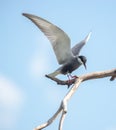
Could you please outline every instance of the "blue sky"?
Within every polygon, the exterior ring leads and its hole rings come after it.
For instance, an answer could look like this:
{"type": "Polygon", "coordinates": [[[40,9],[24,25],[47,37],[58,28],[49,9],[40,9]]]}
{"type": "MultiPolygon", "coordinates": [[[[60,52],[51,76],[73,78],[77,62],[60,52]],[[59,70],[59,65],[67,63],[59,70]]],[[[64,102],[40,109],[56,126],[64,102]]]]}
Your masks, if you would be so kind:
{"type": "MultiPolygon", "coordinates": [[[[89,41],[80,53],[87,57],[87,71],[82,67],[81,67],[73,73],[79,75],[90,72],[111,69],[116,67],[116,48],[116,0],[90,0],[86,1],[82,0],[71,0],[73,1],[59,0],[55,1],[51,0],[47,1],[43,0],[42,1],[38,0],[19,0],[9,0],[11,1],[3,0],[0,5],[0,14],[1,18],[0,23],[0,94],[0,130],[31,130],[38,125],[42,123],[52,116],[52,115],[57,109],[61,101],[68,90],[65,86],[59,86],[43,76],[53,71],[59,66],[56,59],[50,44],[46,37],[43,34],[33,23],[21,15],[24,12],[34,14],[46,19],[63,29],[68,34],[71,39],[71,45],[73,45],[81,40],[92,30],[92,35],[89,41]]],[[[63,129],[66,130],[74,129],[83,130],[116,130],[116,81],[110,83],[109,78],[83,82],[78,90],[71,99],[68,105],[68,113],[64,123],[63,129]]],[[[46,130],[58,129],[58,118],[52,125],[46,128],[46,130]]],[[[64,75],[59,78],[66,78],[64,75]]]]}

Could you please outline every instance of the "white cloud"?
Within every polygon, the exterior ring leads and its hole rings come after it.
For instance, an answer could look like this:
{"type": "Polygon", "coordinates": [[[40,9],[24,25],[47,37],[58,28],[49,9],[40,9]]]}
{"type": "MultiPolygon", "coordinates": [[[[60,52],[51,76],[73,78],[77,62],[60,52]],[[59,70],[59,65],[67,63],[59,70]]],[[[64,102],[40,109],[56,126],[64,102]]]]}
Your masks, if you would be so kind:
{"type": "Polygon", "coordinates": [[[42,76],[44,74],[48,67],[47,66],[48,62],[47,64],[47,59],[43,53],[43,55],[37,52],[35,52],[35,53],[32,57],[29,64],[29,67],[31,75],[35,77],[42,76]]]}
{"type": "Polygon", "coordinates": [[[32,77],[37,78],[40,76],[40,77],[44,75],[45,75],[46,71],[47,73],[48,71],[51,67],[51,60],[52,62],[51,56],[55,55],[51,53],[53,53],[53,50],[49,42],[45,37],[46,36],[42,36],[41,38],[40,36],[39,42],[37,39],[37,43],[36,48],[34,54],[33,53],[31,58],[30,56],[29,67],[29,71],[31,72],[29,72],[32,77]]]}
{"type": "Polygon", "coordinates": [[[9,80],[3,77],[0,77],[0,100],[1,104],[7,107],[14,107],[18,105],[22,102],[21,92],[15,84],[9,80]]]}
{"type": "Polygon", "coordinates": [[[6,78],[2,76],[0,76],[0,128],[5,129],[9,128],[7,129],[9,129],[13,127],[14,127],[14,124],[15,126],[17,120],[18,120],[19,113],[23,104],[23,102],[24,96],[22,92],[18,87],[18,86],[13,83],[13,82],[6,78]]]}

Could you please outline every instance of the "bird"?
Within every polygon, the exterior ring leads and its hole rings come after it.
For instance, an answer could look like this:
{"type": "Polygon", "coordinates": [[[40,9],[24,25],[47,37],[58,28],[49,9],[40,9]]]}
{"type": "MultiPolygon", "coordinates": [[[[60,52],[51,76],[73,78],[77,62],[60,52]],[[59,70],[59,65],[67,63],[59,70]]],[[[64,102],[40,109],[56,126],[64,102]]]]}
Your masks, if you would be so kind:
{"type": "Polygon", "coordinates": [[[48,75],[48,76],[53,78],[60,74],[67,75],[68,77],[70,76],[71,78],[76,77],[71,75],[72,72],[77,69],[83,64],[86,70],[86,66],[87,58],[85,56],[81,55],[79,55],[80,51],[82,48],[88,41],[90,37],[92,32],[89,32],[89,33],[83,40],[78,43],[73,47],[71,49],[71,41],[68,35],[61,29],[57,26],[46,20],[40,17],[30,14],[26,13],[22,13],[22,15],[26,17],[32,21],[44,34],[47,37],[51,44],[55,54],[56,58],[58,62],[61,66],[53,72],[49,74],[48,75]]]}

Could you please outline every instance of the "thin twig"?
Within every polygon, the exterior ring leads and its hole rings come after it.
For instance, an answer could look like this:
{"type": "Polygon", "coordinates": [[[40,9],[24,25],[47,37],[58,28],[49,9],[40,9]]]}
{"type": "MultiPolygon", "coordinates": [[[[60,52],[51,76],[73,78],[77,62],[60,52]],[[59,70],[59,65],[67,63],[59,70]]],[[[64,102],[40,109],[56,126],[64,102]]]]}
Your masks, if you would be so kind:
{"type": "Polygon", "coordinates": [[[66,114],[66,112],[62,111],[62,113],[59,124],[59,130],[62,130],[63,125],[66,114]]]}
{"type": "Polygon", "coordinates": [[[40,130],[50,125],[56,118],[62,111],[62,106],[60,106],[56,113],[46,122],[36,127],[34,130],[40,130]]]}

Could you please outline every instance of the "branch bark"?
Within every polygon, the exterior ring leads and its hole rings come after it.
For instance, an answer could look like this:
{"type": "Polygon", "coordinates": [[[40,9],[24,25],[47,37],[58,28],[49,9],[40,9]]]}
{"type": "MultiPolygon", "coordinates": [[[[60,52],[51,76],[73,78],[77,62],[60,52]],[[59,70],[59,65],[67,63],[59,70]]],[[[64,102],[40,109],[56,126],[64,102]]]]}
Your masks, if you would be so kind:
{"type": "Polygon", "coordinates": [[[104,71],[95,72],[79,76],[78,78],[72,79],[70,83],[67,81],[63,81],[56,78],[53,78],[46,75],[46,77],[47,77],[54,81],[58,84],[62,85],[66,85],[70,86],[70,85],[74,84],[67,94],[66,95],[62,101],[59,108],[58,109],[54,115],[46,122],[41,125],[40,125],[33,130],[41,130],[46,127],[50,125],[57,117],[61,112],[62,112],[62,113],[59,124],[59,130],[62,130],[63,124],[67,111],[67,106],[68,102],[71,97],[76,91],[79,86],[83,81],[87,81],[88,80],[101,78],[110,77],[110,81],[113,81],[116,77],[116,67],[115,69],[104,71]]]}

